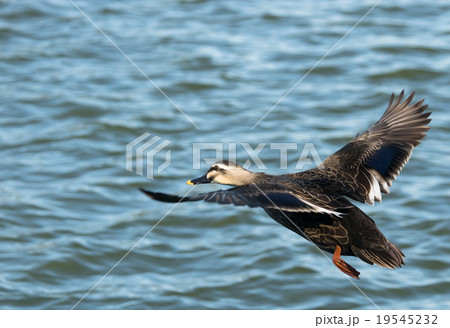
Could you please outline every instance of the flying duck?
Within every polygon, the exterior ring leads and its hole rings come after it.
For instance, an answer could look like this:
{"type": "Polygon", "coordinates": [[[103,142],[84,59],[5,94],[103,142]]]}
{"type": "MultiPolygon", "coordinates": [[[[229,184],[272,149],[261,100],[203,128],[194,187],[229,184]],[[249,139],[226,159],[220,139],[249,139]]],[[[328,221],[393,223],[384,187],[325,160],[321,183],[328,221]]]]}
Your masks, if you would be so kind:
{"type": "Polygon", "coordinates": [[[430,112],[424,112],[428,105],[423,105],[424,100],[411,104],[414,97],[414,92],[402,102],[403,90],[397,99],[392,95],[386,111],[377,122],[362,134],[358,134],[347,144],[329,157],[318,167],[306,171],[289,174],[275,175],[252,172],[235,163],[228,161],[221,161],[212,165],[204,176],[186,182],[192,185],[207,183],[217,183],[235,187],[228,189],[182,197],[141,189],[146,195],[155,200],[174,203],[201,200],[223,204],[232,204],[238,206],[260,207],[275,221],[313,243],[323,250],[333,254],[332,261],[342,272],[359,280],[359,272],[341,258],[341,255],[355,256],[367,263],[393,269],[404,265],[404,253],[385,237],[372,219],[357,207],[351,203],[349,199],[372,205],[376,202],[381,202],[382,193],[387,194],[392,183],[409,159],[413,149],[427,135],[430,112]]]}

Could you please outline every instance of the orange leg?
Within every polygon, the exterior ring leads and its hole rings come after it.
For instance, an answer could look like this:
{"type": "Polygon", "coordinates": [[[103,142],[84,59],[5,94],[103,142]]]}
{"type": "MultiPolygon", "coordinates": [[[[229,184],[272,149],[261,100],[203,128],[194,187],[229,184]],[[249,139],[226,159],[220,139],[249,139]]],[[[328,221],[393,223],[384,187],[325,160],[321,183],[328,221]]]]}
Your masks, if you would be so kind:
{"type": "Polygon", "coordinates": [[[355,269],[344,261],[344,260],[340,258],[341,254],[341,247],[337,245],[332,260],[335,265],[344,273],[356,279],[359,279],[359,275],[360,273],[355,269]]]}

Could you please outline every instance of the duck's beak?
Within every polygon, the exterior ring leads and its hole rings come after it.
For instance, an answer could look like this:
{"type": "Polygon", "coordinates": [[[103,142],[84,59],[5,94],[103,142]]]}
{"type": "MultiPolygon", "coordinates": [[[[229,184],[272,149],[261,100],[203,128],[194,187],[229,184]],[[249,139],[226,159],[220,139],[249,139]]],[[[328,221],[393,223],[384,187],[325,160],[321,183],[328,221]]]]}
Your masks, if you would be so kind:
{"type": "Polygon", "coordinates": [[[198,178],[187,181],[187,184],[192,185],[202,184],[207,183],[211,183],[211,182],[206,176],[206,174],[198,178]]]}

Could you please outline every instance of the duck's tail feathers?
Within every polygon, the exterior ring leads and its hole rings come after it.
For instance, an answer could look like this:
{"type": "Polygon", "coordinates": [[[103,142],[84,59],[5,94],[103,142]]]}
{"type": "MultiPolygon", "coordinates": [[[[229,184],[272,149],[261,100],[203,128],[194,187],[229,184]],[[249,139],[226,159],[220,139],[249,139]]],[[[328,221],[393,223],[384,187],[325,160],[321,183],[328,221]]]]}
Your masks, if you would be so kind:
{"type": "Polygon", "coordinates": [[[371,249],[361,249],[352,245],[351,247],[355,255],[364,261],[370,264],[376,264],[382,267],[394,269],[399,268],[405,264],[404,259],[405,255],[403,253],[399,248],[389,241],[387,243],[383,248],[371,249]]]}

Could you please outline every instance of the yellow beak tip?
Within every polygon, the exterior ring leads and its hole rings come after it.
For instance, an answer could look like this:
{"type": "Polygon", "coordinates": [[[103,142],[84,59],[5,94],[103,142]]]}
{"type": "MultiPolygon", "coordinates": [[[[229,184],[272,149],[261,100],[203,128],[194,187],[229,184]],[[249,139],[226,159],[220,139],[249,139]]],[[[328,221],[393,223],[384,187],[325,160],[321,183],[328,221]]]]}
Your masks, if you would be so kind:
{"type": "Polygon", "coordinates": [[[192,180],[190,180],[186,182],[188,185],[195,185],[190,181],[192,180]]]}

